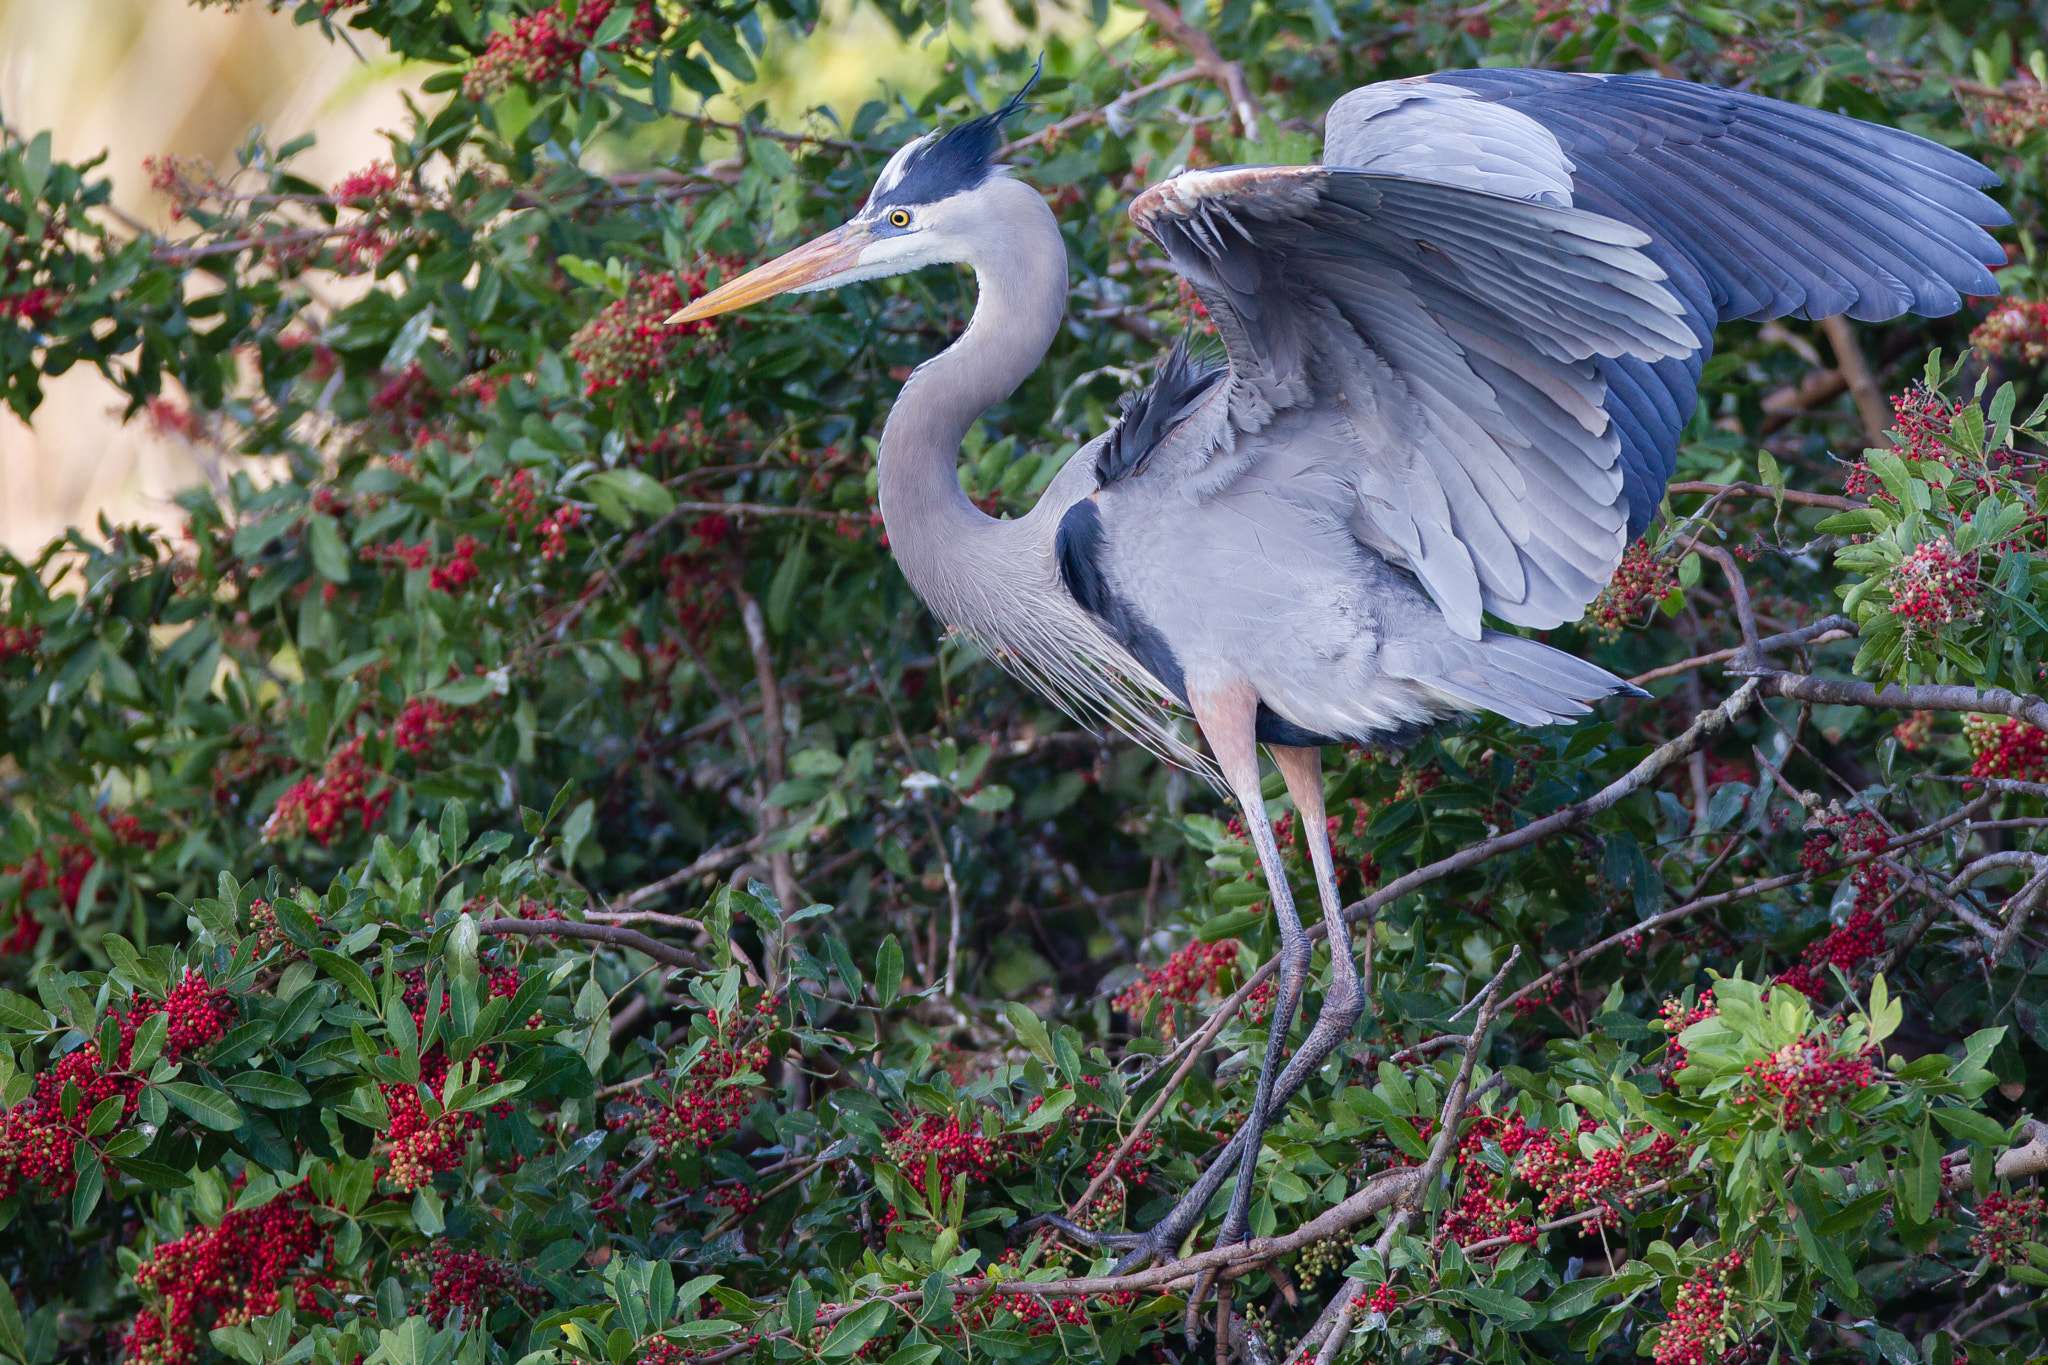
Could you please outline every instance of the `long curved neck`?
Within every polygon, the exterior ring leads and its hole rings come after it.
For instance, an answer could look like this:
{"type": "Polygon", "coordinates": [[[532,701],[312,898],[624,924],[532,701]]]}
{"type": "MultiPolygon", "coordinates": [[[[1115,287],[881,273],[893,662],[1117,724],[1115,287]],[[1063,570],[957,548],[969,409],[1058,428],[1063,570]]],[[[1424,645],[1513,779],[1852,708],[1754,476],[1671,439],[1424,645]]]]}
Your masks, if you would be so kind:
{"type": "Polygon", "coordinates": [[[1005,179],[987,182],[975,195],[988,200],[988,213],[975,224],[977,304],[966,332],[950,347],[918,367],[906,382],[884,426],[878,456],[880,506],[892,551],[915,590],[952,624],[969,625],[947,609],[958,604],[963,560],[1000,525],[973,505],[958,484],[957,463],[961,440],[973,422],[990,406],[1011,394],[1038,365],[1062,323],[1068,280],[1064,242],[1051,211],[1030,186],[1005,179]]]}

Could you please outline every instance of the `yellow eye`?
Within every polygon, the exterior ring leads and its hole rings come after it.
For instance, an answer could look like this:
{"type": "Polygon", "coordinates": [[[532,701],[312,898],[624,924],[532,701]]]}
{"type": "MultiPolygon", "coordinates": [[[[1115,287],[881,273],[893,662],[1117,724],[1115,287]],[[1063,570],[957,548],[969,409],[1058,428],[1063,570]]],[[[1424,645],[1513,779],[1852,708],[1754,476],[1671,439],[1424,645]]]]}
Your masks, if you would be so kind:
{"type": "Polygon", "coordinates": [[[888,223],[893,227],[900,229],[908,228],[911,224],[912,216],[908,211],[900,208],[890,212],[887,218],[888,223]]]}

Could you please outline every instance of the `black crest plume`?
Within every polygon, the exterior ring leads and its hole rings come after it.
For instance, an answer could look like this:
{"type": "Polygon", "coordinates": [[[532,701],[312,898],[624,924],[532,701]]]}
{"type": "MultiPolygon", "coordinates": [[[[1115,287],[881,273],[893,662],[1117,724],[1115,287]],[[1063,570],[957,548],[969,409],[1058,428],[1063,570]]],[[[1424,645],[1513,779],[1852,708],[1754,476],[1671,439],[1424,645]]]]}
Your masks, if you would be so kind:
{"type": "Polygon", "coordinates": [[[871,207],[929,204],[979,186],[989,175],[1002,142],[1002,124],[1025,108],[1027,99],[1042,72],[1042,57],[1028,82],[999,109],[957,125],[917,149],[898,180],[885,188],[878,188],[870,199],[871,207]]]}

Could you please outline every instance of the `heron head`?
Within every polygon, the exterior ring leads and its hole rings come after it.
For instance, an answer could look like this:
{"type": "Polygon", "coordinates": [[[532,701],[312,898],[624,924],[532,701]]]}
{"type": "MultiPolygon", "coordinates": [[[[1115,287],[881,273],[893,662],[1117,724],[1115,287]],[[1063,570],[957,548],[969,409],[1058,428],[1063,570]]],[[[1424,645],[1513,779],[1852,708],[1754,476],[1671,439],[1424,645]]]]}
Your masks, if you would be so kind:
{"type": "Polygon", "coordinates": [[[1001,108],[940,133],[925,134],[904,145],[885,165],[863,207],[850,221],[704,295],[666,320],[671,324],[699,321],[782,294],[813,292],[906,273],[931,265],[963,261],[989,223],[989,198],[1007,186],[1007,169],[995,164],[1003,122],[1022,107],[1029,84],[1001,108]]]}

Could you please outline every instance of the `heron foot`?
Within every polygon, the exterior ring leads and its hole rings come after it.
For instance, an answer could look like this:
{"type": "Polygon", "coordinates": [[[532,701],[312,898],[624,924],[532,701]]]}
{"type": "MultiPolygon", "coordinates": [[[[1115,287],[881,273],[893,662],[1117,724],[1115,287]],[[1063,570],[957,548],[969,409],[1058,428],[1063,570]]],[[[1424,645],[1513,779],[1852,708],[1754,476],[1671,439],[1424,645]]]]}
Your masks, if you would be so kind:
{"type": "Polygon", "coordinates": [[[1137,1246],[1144,1240],[1146,1234],[1134,1233],[1106,1233],[1087,1228],[1057,1214],[1045,1213],[1020,1221],[1012,1231],[1024,1232],[1043,1226],[1052,1227],[1067,1238],[1097,1249],[1113,1249],[1137,1246]]]}

